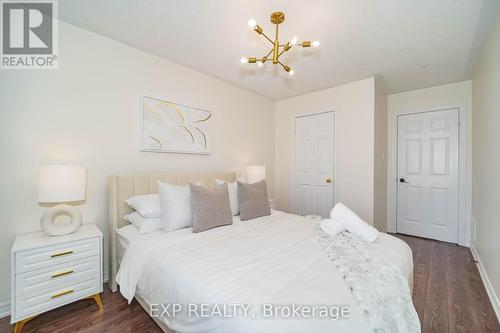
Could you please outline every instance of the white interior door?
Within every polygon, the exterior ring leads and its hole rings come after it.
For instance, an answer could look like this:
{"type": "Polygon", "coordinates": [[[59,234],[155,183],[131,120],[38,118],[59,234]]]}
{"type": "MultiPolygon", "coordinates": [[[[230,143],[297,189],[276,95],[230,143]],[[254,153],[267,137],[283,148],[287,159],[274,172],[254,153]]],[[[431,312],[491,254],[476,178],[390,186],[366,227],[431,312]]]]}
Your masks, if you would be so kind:
{"type": "Polygon", "coordinates": [[[397,232],[455,243],[458,237],[458,201],[459,147],[458,130],[459,124],[458,109],[445,110],[398,116],[398,177],[397,232]]]}
{"type": "Polygon", "coordinates": [[[301,215],[308,215],[312,214],[327,217],[334,204],[334,181],[333,177],[334,173],[334,112],[327,112],[323,113],[297,117],[295,117],[295,134],[294,189],[294,213],[301,215]]]}

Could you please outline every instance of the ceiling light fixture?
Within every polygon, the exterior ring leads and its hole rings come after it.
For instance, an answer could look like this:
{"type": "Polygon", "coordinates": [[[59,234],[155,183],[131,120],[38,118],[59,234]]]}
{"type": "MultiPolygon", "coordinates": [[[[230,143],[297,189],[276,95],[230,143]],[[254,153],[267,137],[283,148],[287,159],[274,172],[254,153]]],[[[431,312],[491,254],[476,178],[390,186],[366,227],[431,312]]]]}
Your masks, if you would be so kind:
{"type": "Polygon", "coordinates": [[[294,70],[287,65],[282,63],[279,59],[282,54],[290,50],[294,46],[300,46],[304,48],[313,47],[318,47],[321,43],[318,41],[304,41],[301,43],[298,42],[298,38],[294,36],[291,41],[284,44],[280,44],[278,38],[278,25],[284,22],[285,16],[283,12],[275,12],[271,14],[270,21],[276,25],[275,31],[275,37],[274,41],[272,40],[264,33],[262,28],[257,24],[255,20],[251,19],[248,22],[248,26],[254,30],[257,34],[261,35],[271,43],[273,47],[266,56],[259,58],[253,57],[245,58],[241,58],[240,63],[249,63],[253,64],[256,63],[260,66],[269,61],[271,61],[275,64],[280,64],[286,72],[293,76],[294,70]]]}

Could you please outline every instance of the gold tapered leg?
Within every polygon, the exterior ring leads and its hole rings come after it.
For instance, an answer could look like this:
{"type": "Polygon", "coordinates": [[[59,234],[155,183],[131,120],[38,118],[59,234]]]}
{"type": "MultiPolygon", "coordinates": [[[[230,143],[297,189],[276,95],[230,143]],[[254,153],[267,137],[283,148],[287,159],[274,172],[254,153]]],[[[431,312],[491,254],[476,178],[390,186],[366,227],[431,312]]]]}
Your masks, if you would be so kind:
{"type": "Polygon", "coordinates": [[[96,294],[89,297],[89,298],[93,299],[96,302],[100,309],[100,311],[103,311],[103,306],[102,301],[100,295],[101,294],[96,294]]]}
{"type": "Polygon", "coordinates": [[[15,324],[14,333],[21,333],[25,324],[29,321],[35,317],[31,317],[20,321],[15,324]]]}
{"type": "MultiPolygon", "coordinates": [[[[34,317],[27,318],[18,322],[15,324],[14,333],[21,333],[26,323],[34,318],[36,316],[32,316],[34,317]]],[[[96,302],[99,307],[100,311],[103,311],[103,306],[100,294],[96,294],[86,298],[88,299],[92,299],[96,302]]]]}

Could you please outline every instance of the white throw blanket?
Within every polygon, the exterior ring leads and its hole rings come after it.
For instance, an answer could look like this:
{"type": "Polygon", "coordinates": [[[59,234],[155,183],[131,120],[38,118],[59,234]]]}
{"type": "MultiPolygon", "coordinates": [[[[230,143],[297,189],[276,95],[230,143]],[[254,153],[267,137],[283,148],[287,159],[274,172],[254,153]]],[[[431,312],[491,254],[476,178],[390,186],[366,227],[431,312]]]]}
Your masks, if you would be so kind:
{"type": "Polygon", "coordinates": [[[334,236],[342,232],[346,231],[346,230],[340,223],[330,219],[326,219],[322,220],[320,225],[322,230],[328,234],[332,236],[334,236]]]}
{"type": "Polygon", "coordinates": [[[327,234],[317,225],[313,224],[320,243],[350,290],[354,299],[363,311],[369,326],[372,332],[388,332],[421,333],[421,328],[419,319],[412,302],[411,294],[407,281],[400,270],[395,266],[386,261],[383,257],[370,250],[367,244],[358,237],[348,232],[342,232],[334,236],[327,234]]]}

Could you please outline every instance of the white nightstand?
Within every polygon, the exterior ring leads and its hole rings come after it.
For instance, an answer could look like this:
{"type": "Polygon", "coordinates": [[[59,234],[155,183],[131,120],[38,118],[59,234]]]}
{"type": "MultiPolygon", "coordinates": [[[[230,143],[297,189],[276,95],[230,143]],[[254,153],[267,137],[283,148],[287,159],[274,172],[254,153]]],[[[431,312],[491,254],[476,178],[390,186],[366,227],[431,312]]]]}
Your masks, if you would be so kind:
{"type": "Polygon", "coordinates": [[[21,332],[25,323],[40,314],[47,311],[84,298],[93,298],[102,311],[102,304],[99,293],[103,291],[102,270],[102,249],[103,237],[101,232],[94,224],[84,224],[72,234],[61,236],[49,236],[41,232],[25,234],[17,236],[11,250],[11,324],[16,323],[15,333],[21,332]]]}
{"type": "Polygon", "coordinates": [[[269,199],[270,208],[273,210],[276,210],[276,200],[274,199],[269,199]]]}

